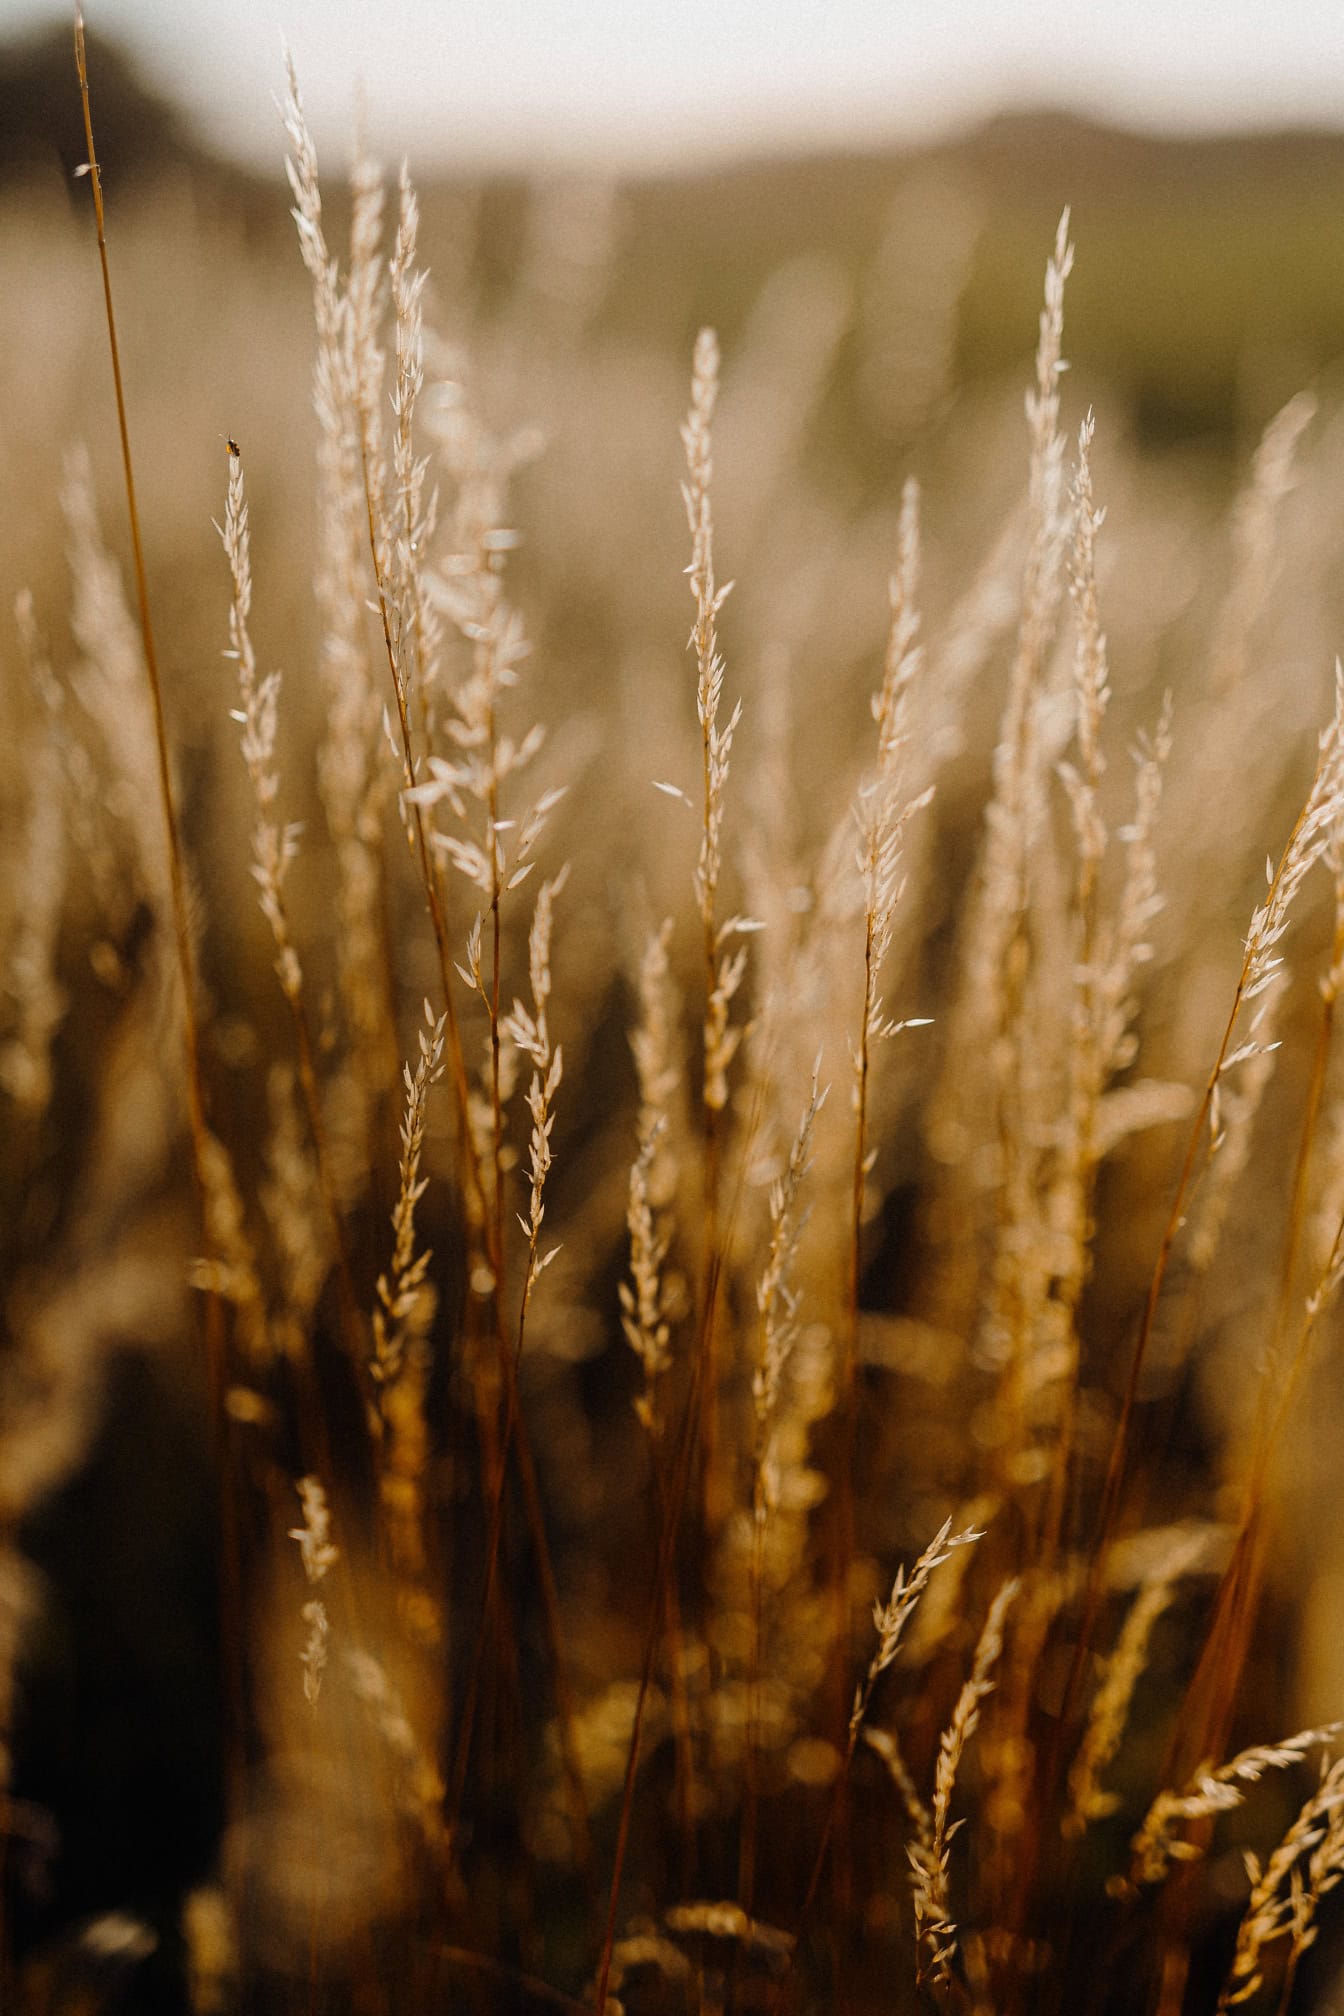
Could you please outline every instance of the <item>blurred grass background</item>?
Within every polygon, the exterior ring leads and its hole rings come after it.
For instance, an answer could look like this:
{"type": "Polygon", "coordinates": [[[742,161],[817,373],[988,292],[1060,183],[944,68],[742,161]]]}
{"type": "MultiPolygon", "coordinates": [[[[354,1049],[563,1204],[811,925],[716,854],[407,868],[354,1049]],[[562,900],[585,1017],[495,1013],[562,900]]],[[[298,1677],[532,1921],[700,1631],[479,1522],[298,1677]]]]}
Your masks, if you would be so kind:
{"type": "MultiPolygon", "coordinates": [[[[535,426],[547,448],[520,475],[518,593],[546,673],[560,752],[593,788],[583,816],[562,814],[562,847],[577,855],[572,918],[557,956],[569,1016],[587,1025],[573,1075],[604,1093],[591,1131],[563,1117],[555,1213],[598,1216],[625,1177],[609,1146],[630,1091],[616,953],[626,889],[608,868],[612,834],[649,824],[646,778],[666,774],[688,701],[676,431],[695,331],[712,322],[727,360],[715,511],[737,592],[724,617],[731,663],[768,744],[771,667],[787,657],[797,755],[788,812],[801,857],[835,814],[811,787],[846,768],[880,646],[900,484],[912,469],[925,486],[931,635],[1012,511],[1021,491],[1021,415],[1046,251],[1066,201],[1080,249],[1066,313],[1071,426],[1091,403],[1103,416],[1098,459],[1124,586],[1108,605],[1122,734],[1176,686],[1178,738],[1203,761],[1171,821],[1179,873],[1149,1020],[1159,1062],[1175,1076],[1194,1068],[1269,840],[1321,701],[1325,640],[1344,636],[1344,590],[1330,548],[1339,424],[1327,416],[1284,544],[1294,563],[1269,597],[1267,678],[1239,733],[1276,721],[1244,823],[1201,840],[1198,817],[1209,795],[1243,787],[1210,701],[1182,721],[1181,688],[1235,565],[1221,522],[1266,422],[1304,385],[1332,416],[1344,361],[1344,135],[1297,133],[1191,141],[1122,132],[1046,111],[1010,116],[916,153],[783,159],[672,177],[422,179],[423,251],[449,369],[464,359],[496,428],[535,426]],[[1227,871],[1214,900],[1202,869],[1227,871]]],[[[321,704],[313,690],[311,321],[281,173],[260,178],[210,155],[113,48],[92,42],[91,59],[150,572],[182,763],[188,837],[208,875],[217,1051],[242,1171],[253,1177],[262,1060],[284,1039],[241,845],[222,861],[216,835],[241,833],[242,788],[220,663],[226,590],[211,520],[222,512],[226,436],[243,440],[252,502],[263,661],[286,666],[284,737],[304,748],[321,704]]],[[[207,1493],[200,1463],[183,1468],[173,1402],[122,1364],[93,1410],[88,1475],[31,1515],[25,1543],[60,1596],[32,1647],[20,1791],[63,1816],[56,1896],[31,1905],[38,1931],[104,1905],[138,1854],[130,1902],[166,1926],[184,1879],[206,1873],[216,1804],[147,1806],[127,1790],[165,1767],[208,1782],[199,1741],[216,1687],[200,1580],[207,1493]],[[79,1537],[110,1516],[131,1536],[110,1585],[79,1537]],[[138,1431],[138,1465],[169,1474],[173,1507],[132,1489],[122,1465],[138,1431]],[[124,1696],[104,1689],[149,1647],[124,1696]],[[137,1726],[142,1750],[107,1733],[137,1726]]],[[[111,546],[122,552],[113,420],[71,52],[64,34],[0,51],[0,608],[30,586],[59,660],[70,647],[60,488],[65,450],[87,441],[111,546]]],[[[35,1181],[19,1153],[1,1161],[0,1258],[13,1285],[60,1253],[76,1215],[68,1168],[52,1150],[35,1181]]],[[[942,902],[920,954],[930,975],[945,972],[988,770],[993,701],[977,702],[982,735],[939,785],[942,902]]],[[[1318,1592],[1261,1654],[1260,1696],[1278,1701],[1280,1660],[1309,1699],[1338,1673],[1339,1541],[1318,1533],[1318,1592]]],[[[114,1041],[117,1006],[82,973],[56,1130],[76,1135],[114,1041]]],[[[1166,1192],[1147,1161],[1115,1182],[1119,1248],[1099,1294],[1126,1309],[1166,1192]]],[[[602,1292],[537,1325],[541,1347],[566,1364],[599,1356],[618,1266],[610,1240],[587,1265],[602,1292]]],[[[872,1302],[901,1309],[919,1177],[905,1148],[876,1244],[872,1302]]],[[[1216,1469],[1217,1395],[1183,1399],[1172,1475],[1216,1469]]],[[[325,867],[312,794],[296,762],[285,783],[314,829],[295,874],[297,915],[321,916],[325,867]]],[[[32,705],[10,635],[2,646],[6,803],[32,705]]],[[[623,1414],[633,1373],[587,1381],[582,1404],[605,1424],[623,1414]]],[[[563,1524],[592,1519],[579,1482],[556,1478],[563,1524]]],[[[1321,1495],[1329,1449],[1304,1455],[1300,1488],[1321,1495]]],[[[377,1197],[361,1258],[376,1266],[388,1199],[377,1197]]],[[[129,1193],[101,1227],[109,1249],[141,1201],[129,1193]]],[[[899,1549],[917,1523],[904,1506],[881,1541],[899,1549]]],[[[400,980],[415,995],[425,948],[409,945],[400,980]]]]}

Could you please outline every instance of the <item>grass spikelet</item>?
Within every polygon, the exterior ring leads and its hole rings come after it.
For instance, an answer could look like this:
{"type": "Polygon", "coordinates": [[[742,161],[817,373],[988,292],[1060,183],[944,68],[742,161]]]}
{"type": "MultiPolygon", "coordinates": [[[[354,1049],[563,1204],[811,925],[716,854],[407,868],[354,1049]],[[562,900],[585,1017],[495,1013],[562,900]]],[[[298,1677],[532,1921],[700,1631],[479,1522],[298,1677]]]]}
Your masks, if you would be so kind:
{"type": "MultiPolygon", "coordinates": [[[[1331,1743],[1343,1725],[1335,1723],[1307,1730],[1277,1744],[1250,1747],[1216,1769],[1205,1764],[1180,1791],[1162,1791],[1153,1802],[1132,1842],[1132,1882],[1151,1884],[1163,1881],[1174,1861],[1190,1861],[1202,1851],[1176,1831],[1192,1822],[1208,1819],[1243,1804],[1246,1786],[1258,1783],[1267,1772],[1291,1768],[1313,1749],[1331,1743]]],[[[1112,1886],[1119,1892],[1126,1886],[1121,1880],[1112,1886]]]]}
{"type": "Polygon", "coordinates": [[[1344,1805],[1344,1759],[1324,1771],[1318,1789],[1305,1803],[1262,1869],[1251,1858],[1252,1890],[1239,1930],[1232,1966],[1218,2002],[1218,2012],[1251,2000],[1262,1984],[1261,1959],[1266,1947],[1291,1933],[1293,1966],[1308,1941],[1315,1900],[1321,1895],[1321,1885],[1337,1881],[1341,1871],[1335,1864],[1340,1851],[1338,1814],[1344,1805]],[[1309,1888],[1303,1881],[1301,1864],[1308,1863],[1309,1888]]]}
{"type": "Polygon", "coordinates": [[[377,1277],[378,1308],[374,1311],[372,1376],[381,1389],[397,1382],[408,1352],[427,1334],[433,1311],[433,1295],[426,1281],[432,1253],[427,1247],[416,1251],[415,1210],[429,1179],[420,1175],[430,1089],[442,1075],[446,1016],[436,1017],[427,1001],[424,1005],[424,1026],[418,1033],[419,1052],[414,1075],[408,1063],[403,1068],[405,1107],[401,1124],[398,1198],[392,1214],[394,1245],[390,1271],[377,1277]]]}

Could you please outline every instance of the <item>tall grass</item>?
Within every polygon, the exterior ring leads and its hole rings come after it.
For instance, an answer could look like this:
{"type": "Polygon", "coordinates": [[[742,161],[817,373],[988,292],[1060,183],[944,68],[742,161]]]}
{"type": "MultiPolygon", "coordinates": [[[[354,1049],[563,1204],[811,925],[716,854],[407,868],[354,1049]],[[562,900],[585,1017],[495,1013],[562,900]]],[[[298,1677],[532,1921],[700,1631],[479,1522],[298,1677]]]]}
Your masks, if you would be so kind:
{"type": "MultiPolygon", "coordinates": [[[[428,333],[417,192],[403,170],[390,232],[380,171],[358,154],[340,254],[293,72],[284,114],[299,255],[312,293],[315,490],[308,659],[264,672],[267,604],[294,549],[252,476],[246,415],[222,444],[213,584],[235,805],[207,823],[175,764],[185,705],[156,658],[93,116],[81,35],[79,62],[140,618],[132,625],[86,467],[66,484],[74,664],[48,648],[31,595],[16,628],[32,691],[7,935],[3,1072],[15,1196],[61,1188],[58,1225],[16,1292],[5,1459],[0,1708],[23,1736],[21,1526],[82,1446],[109,1279],[185,1338],[192,1283],[209,1352],[227,1820],[209,1876],[179,1883],[183,1992],[197,2010],[499,2008],[1307,2008],[1323,1989],[1315,1944],[1344,1864],[1335,1704],[1298,1735],[1263,1657],[1304,1394],[1329,1394],[1325,1347],[1344,1265],[1336,1015],[1344,889],[1344,678],[1311,763],[1299,711],[1272,741],[1258,685],[1294,483],[1316,414],[1298,400],[1272,424],[1234,517],[1235,577],[1170,695],[1143,664],[1103,497],[1123,454],[1090,409],[1066,416],[1067,211],[1049,253],[1016,497],[968,581],[938,535],[949,478],[903,479],[871,576],[782,476],[826,359],[800,355],[788,296],[761,309],[744,392],[708,329],[693,344],[682,485],[690,545],[663,555],[695,611],[670,598],[666,688],[640,671],[635,709],[674,724],[664,737],[576,725],[527,633],[539,574],[515,565],[519,504],[545,541],[592,545],[582,483],[528,490],[531,440],[492,432],[474,373],[428,333]],[[751,391],[783,446],[728,477],[751,391]],[[166,1203],[146,1238],[99,1182],[166,1203]],[[1242,805],[1210,801],[1208,762],[1229,744],[1242,805]],[[243,863],[262,914],[228,925],[229,877],[243,863]],[[170,1209],[184,1118],[196,1209],[170,1209]],[[815,633],[850,671],[813,693],[815,633]],[[847,600],[869,602],[868,649],[850,650],[847,600]],[[1242,828],[1266,872],[1246,901],[1242,828]]],[[[36,1824],[20,1769],[6,1792],[7,1994],[66,2007],[15,1870],[36,1824]]],[[[562,299],[552,340],[582,347],[592,230],[564,274],[534,270],[491,397],[526,386],[539,301],[562,299]]],[[[618,607],[632,528],[607,506],[602,560],[618,607]]],[[[77,1951],[144,1957],[98,1917],[77,1951]]],[[[676,408],[667,406],[659,478],[676,495],[676,408]]],[[[557,599],[538,619],[552,643],[581,615],[557,599]]]]}

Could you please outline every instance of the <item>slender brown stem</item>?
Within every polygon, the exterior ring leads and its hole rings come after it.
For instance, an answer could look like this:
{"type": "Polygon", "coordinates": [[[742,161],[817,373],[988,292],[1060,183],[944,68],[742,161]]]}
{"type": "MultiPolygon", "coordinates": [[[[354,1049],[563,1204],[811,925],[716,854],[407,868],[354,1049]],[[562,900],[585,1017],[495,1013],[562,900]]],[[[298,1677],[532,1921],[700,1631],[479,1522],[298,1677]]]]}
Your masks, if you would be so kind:
{"type": "MultiPolygon", "coordinates": [[[[644,1718],[666,1603],[680,1523],[701,1429],[705,1357],[702,1334],[691,1360],[691,1373],[666,1500],[640,1680],[625,1773],[604,1936],[597,1976],[594,2016],[605,2016],[606,1992],[610,1971],[621,1880],[628,1841],[644,1718]]],[[[729,1228],[735,1222],[760,1121],[763,1097],[759,1088],[737,1172],[729,1216],[729,1228]]],[[[701,1314],[702,1327],[714,1320],[722,1274],[722,1250],[716,1256],[701,1314]]]]}
{"type": "MultiPolygon", "coordinates": [[[[114,384],[143,657],[154,722],[157,768],[169,874],[171,906],[182,997],[188,1113],[194,1177],[202,1225],[206,1226],[207,1166],[208,1157],[206,1107],[201,1066],[195,966],[186,887],[186,874],[175,801],[161,681],[153,630],[110,274],[101,175],[93,135],[83,16],[77,8],[73,32],[87,151],[87,170],[92,187],[109,348],[114,384]]],[[[207,1295],[207,1364],[212,1414],[216,1434],[222,1446],[225,1373],[223,1326],[217,1295],[207,1295]]]]}
{"type": "MultiPolygon", "coordinates": [[[[115,395],[143,656],[154,724],[158,778],[182,1004],[186,1091],[194,1191],[203,1241],[208,1251],[208,1128],[197,1011],[196,976],[187,893],[187,880],[174,794],[165,710],[153,629],[110,274],[101,173],[94,142],[83,15],[77,5],[74,24],[75,55],[87,151],[87,169],[92,188],[109,349],[115,395]]],[[[223,1307],[213,1285],[205,1296],[204,1325],[207,1386],[220,1524],[221,1571],[219,1597],[220,1630],[228,1679],[229,1721],[225,1737],[226,1768],[235,1804],[240,1790],[246,1711],[246,1685],[241,1633],[241,1567],[237,1512],[230,1480],[226,1396],[228,1372],[223,1307]]]]}
{"type": "MultiPolygon", "coordinates": [[[[535,1238],[529,1259],[529,1274],[521,1306],[498,1463],[500,1482],[494,1493],[486,1549],[481,1612],[462,1710],[446,1809],[446,1828],[451,1838],[456,1832],[462,1808],[481,1678],[488,1618],[493,1600],[502,1529],[505,1498],[502,1482],[509,1443],[515,1426],[518,1401],[518,1370],[524,1347],[527,1312],[536,1269],[535,1238]]],[[[576,1750],[569,1742],[562,1742],[563,1762],[570,1805],[570,1829],[576,1864],[587,1882],[592,1879],[593,1855],[586,1800],[576,1750]]],[[[572,1723],[572,1706],[562,1671],[552,1676],[558,1688],[561,1732],[572,1723]]],[[[543,1586],[543,1604],[550,1607],[551,1620],[558,1627],[558,1602],[548,1563],[539,1573],[543,1586]]]]}
{"type": "MultiPolygon", "coordinates": [[[[675,1555],[677,1536],[699,1432],[705,1360],[701,1349],[694,1356],[662,1528],[641,1673],[626,1764],[609,1896],[593,2008],[596,2016],[605,2016],[607,1988],[610,1974],[620,1887],[629,1836],[635,1782],[640,1758],[643,1722],[666,1606],[666,1592],[675,1555]]],[[[718,1276],[717,1268],[708,1289],[712,1297],[717,1296],[718,1276]]],[[[702,1325],[708,1318],[710,1302],[702,1317],[702,1325]]]]}
{"type": "Polygon", "coordinates": [[[450,1944],[440,1944],[436,1949],[438,1956],[448,1969],[471,1975],[476,1975],[500,1988],[508,1990],[511,1996],[520,1994],[566,2016],[589,2016],[589,2005],[558,1990],[542,1980],[483,1954],[450,1944]]]}
{"type": "Polygon", "coordinates": [[[753,1914],[756,1871],[756,1850],[759,1798],[760,1699],[763,1626],[763,1564],[765,1519],[758,1464],[753,1520],[750,1583],[750,1644],[747,1697],[748,1707],[744,1747],[743,1802],[739,1842],[738,1903],[749,1918],[753,1914]]]}

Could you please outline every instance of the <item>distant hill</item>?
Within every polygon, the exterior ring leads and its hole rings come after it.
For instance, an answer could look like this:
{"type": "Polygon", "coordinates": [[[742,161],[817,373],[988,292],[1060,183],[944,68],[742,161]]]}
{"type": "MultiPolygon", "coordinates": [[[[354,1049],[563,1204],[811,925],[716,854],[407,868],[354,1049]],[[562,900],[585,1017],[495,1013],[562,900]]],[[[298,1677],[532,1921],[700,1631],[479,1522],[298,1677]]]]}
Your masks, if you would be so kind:
{"type": "MultiPolygon", "coordinates": [[[[246,200],[256,185],[245,171],[208,151],[180,114],[141,78],[133,63],[117,44],[88,30],[87,45],[99,157],[122,190],[170,175],[187,178],[203,192],[214,192],[223,200],[246,200]]],[[[70,183],[86,152],[71,30],[49,29],[0,45],[0,187],[17,180],[70,183]]]]}
{"type": "MultiPolygon", "coordinates": [[[[884,286],[917,309],[923,271],[904,272],[893,216],[949,192],[957,215],[972,232],[954,334],[957,371],[965,382],[1020,368],[1035,326],[1044,260],[1060,208],[1071,204],[1079,256],[1069,299],[1069,351],[1128,401],[1139,436],[1155,444],[1198,435],[1216,444],[1260,423],[1274,404],[1344,356],[1344,133],[1302,132],[1178,139],[1120,130],[1049,112],[999,117],[966,134],[918,151],[860,151],[767,160],[628,181],[623,191],[619,261],[602,313],[607,323],[650,344],[687,347],[700,320],[713,318],[730,344],[770,272],[798,256],[817,253],[858,277],[884,259],[884,286]]],[[[239,218],[262,243],[289,234],[287,196],[277,177],[264,180],[210,152],[114,45],[90,38],[96,129],[109,189],[124,196],[167,178],[186,179],[204,210],[239,218]]],[[[63,31],[0,47],[0,183],[59,177],[66,189],[85,152],[70,36],[63,31]]],[[[482,189],[476,276],[487,301],[509,287],[522,243],[530,183],[519,175],[492,177],[482,189]]],[[[862,466],[868,421],[840,370],[829,419],[862,466]]],[[[436,212],[454,184],[421,173],[426,248],[433,263],[436,212]]],[[[336,242],[342,203],[331,204],[336,242]]]]}

